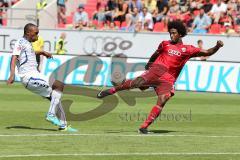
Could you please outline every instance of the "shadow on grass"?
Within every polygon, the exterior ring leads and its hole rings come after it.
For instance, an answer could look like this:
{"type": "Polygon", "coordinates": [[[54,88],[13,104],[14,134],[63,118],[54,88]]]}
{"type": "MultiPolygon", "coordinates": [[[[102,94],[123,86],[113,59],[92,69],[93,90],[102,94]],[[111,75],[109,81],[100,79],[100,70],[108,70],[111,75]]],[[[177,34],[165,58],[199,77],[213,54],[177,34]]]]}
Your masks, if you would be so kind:
{"type": "Polygon", "coordinates": [[[164,130],[149,130],[150,133],[157,134],[162,134],[176,132],[180,132],[178,131],[164,130]]]}
{"type": "MultiPolygon", "coordinates": [[[[105,130],[104,133],[138,133],[138,130],[132,131],[134,130],[129,131],[131,130],[105,130]]],[[[149,130],[150,133],[155,134],[163,134],[175,132],[180,132],[178,131],[164,130],[149,130]]]]}
{"type": "Polygon", "coordinates": [[[6,129],[22,129],[35,130],[49,131],[59,131],[57,129],[53,129],[41,128],[34,128],[26,126],[8,126],[10,127],[6,127],[6,129]]]}

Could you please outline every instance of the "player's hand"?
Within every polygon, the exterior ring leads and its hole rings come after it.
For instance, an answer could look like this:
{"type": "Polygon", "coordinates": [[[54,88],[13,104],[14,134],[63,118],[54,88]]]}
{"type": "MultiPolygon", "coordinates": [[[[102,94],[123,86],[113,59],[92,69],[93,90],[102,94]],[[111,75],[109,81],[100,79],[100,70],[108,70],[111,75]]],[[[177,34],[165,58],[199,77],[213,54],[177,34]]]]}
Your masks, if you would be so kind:
{"type": "Polygon", "coordinates": [[[216,45],[219,49],[220,48],[224,46],[224,43],[220,40],[218,40],[216,45]]]}
{"type": "Polygon", "coordinates": [[[7,85],[10,85],[14,83],[15,76],[10,76],[8,80],[7,81],[7,85]]]}

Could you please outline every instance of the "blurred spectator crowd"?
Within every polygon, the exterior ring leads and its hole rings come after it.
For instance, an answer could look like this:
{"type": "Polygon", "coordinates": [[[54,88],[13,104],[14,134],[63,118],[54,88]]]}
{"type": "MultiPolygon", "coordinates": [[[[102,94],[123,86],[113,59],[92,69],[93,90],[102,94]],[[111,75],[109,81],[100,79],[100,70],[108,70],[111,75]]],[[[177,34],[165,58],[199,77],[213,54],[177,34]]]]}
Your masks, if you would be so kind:
{"type": "MultiPolygon", "coordinates": [[[[80,29],[78,30],[85,29],[92,30],[96,29],[101,30],[119,30],[131,32],[167,32],[167,22],[174,20],[181,20],[185,23],[188,30],[190,32],[198,34],[204,34],[208,33],[213,34],[223,34],[232,35],[236,34],[240,35],[240,0],[86,0],[86,4],[80,4],[76,8],[75,12],[70,13],[70,17],[66,15],[68,0],[57,0],[58,22],[58,27],[63,28],[80,29]]],[[[4,9],[20,0],[0,0],[0,26],[4,25],[3,19],[4,9]]],[[[47,0],[40,0],[41,3],[47,3],[47,0]]]]}
{"type": "Polygon", "coordinates": [[[174,20],[182,20],[186,25],[189,32],[203,34],[209,33],[216,34],[240,34],[240,0],[96,0],[96,7],[94,11],[90,11],[87,4],[80,4],[76,10],[72,17],[72,22],[69,26],[75,29],[88,29],[111,30],[120,30],[132,32],[139,32],[143,31],[148,32],[163,32],[167,31],[167,22],[174,20]]]}
{"type": "Polygon", "coordinates": [[[19,1],[20,0],[0,0],[0,26],[4,25],[4,19],[3,21],[4,17],[5,12],[6,14],[7,8],[9,8],[10,7],[19,1]]]}

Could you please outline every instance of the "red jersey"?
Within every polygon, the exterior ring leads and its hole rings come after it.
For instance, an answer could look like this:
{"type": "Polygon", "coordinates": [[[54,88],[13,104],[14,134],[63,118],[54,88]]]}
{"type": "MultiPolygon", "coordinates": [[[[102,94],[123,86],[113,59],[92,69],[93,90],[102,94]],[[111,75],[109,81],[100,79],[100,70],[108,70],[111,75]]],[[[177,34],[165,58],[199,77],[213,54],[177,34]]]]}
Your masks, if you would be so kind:
{"type": "Polygon", "coordinates": [[[171,44],[171,42],[169,41],[163,41],[159,46],[157,51],[159,54],[159,55],[155,61],[154,60],[153,65],[162,65],[166,67],[168,71],[167,72],[172,75],[175,81],[178,77],[181,71],[185,64],[190,58],[194,57],[199,53],[201,49],[199,48],[197,48],[191,45],[184,45],[183,43],[171,44]]]}

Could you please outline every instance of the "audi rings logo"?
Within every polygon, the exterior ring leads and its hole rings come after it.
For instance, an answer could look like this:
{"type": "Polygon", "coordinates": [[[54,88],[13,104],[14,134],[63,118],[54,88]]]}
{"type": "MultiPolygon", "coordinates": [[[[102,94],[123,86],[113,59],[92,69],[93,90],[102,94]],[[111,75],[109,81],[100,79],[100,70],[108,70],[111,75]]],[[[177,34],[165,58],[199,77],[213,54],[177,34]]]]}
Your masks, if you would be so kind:
{"type": "Polygon", "coordinates": [[[108,56],[113,55],[123,54],[124,52],[132,47],[132,42],[124,39],[120,37],[107,37],[95,36],[97,37],[91,36],[89,36],[84,39],[83,51],[88,55],[92,55],[94,54],[103,56],[108,55],[108,56]]]}
{"type": "Polygon", "coordinates": [[[181,56],[181,53],[178,51],[171,49],[170,50],[169,48],[168,53],[170,56],[176,55],[177,56],[181,56]]]}

